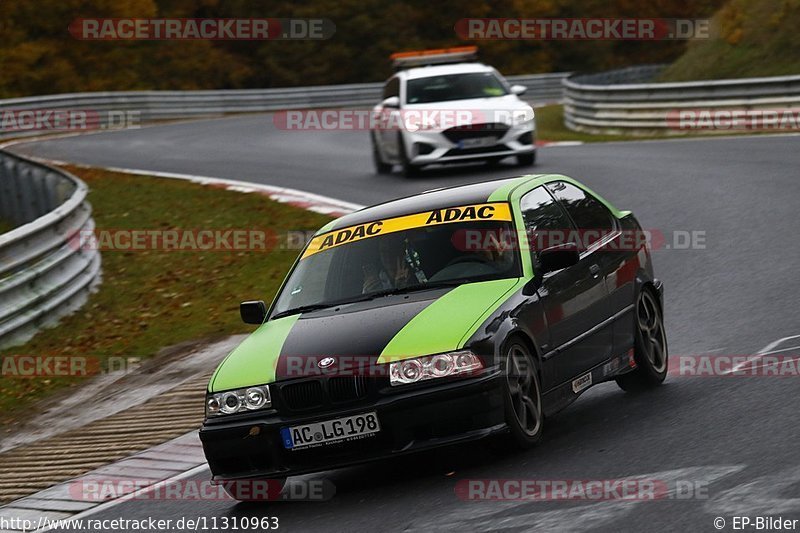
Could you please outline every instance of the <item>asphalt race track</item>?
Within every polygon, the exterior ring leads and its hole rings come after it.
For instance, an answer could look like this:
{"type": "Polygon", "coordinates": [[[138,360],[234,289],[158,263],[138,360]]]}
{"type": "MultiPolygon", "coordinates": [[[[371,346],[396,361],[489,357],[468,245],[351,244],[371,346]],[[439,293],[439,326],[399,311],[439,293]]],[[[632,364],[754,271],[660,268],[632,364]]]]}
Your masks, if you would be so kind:
{"type": "MultiPolygon", "coordinates": [[[[184,518],[236,516],[278,516],[282,531],[339,530],[505,530],[714,531],[714,517],[723,517],[731,530],[733,516],[800,518],[800,464],[796,443],[800,430],[798,377],[670,377],[661,389],[639,396],[626,395],[612,383],[597,387],[547,423],[542,445],[528,453],[503,453],[481,443],[316,475],[336,485],[336,496],[328,502],[278,502],[265,505],[202,501],[129,501],[96,514],[93,518],[184,518]],[[694,483],[695,497],[642,501],[465,502],[456,497],[455,484],[462,479],[606,480],[633,477],[694,483]]],[[[222,177],[296,188],[366,205],[439,187],[527,173],[564,173],[583,181],[620,208],[633,210],[646,228],[662,232],[671,246],[654,252],[655,271],[665,284],[666,316],[671,355],[753,355],[769,346],[776,351],[800,346],[800,315],[798,311],[800,248],[800,136],[767,136],[602,144],[542,148],[536,167],[523,169],[508,164],[492,167],[477,165],[427,171],[419,178],[373,175],[366,132],[288,132],[275,129],[270,115],[253,115],[66,138],[13,147],[20,153],[91,164],[222,177]],[[676,232],[705,232],[704,247],[676,250],[672,235],[676,232]]],[[[242,294],[242,300],[260,295],[242,294]]]]}

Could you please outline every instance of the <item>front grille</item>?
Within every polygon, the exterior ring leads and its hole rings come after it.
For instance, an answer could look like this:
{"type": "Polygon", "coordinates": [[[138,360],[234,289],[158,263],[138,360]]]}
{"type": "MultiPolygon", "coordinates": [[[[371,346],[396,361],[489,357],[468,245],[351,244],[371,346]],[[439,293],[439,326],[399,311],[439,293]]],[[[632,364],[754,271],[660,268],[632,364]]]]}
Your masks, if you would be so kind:
{"type": "Polygon", "coordinates": [[[508,146],[504,144],[496,145],[487,147],[469,148],[454,148],[445,153],[443,157],[468,155],[489,154],[496,152],[504,152],[510,150],[508,146]]]}
{"type": "Polygon", "coordinates": [[[333,377],[328,380],[328,389],[329,395],[332,401],[337,402],[350,401],[359,399],[365,397],[367,393],[367,378],[364,376],[356,376],[354,377],[333,377]]]}
{"type": "Polygon", "coordinates": [[[280,389],[282,404],[289,409],[294,411],[305,410],[314,408],[329,407],[333,404],[358,400],[365,398],[369,391],[369,378],[365,376],[349,376],[343,377],[338,376],[327,378],[315,378],[282,385],[280,389]]]}
{"type": "Polygon", "coordinates": [[[457,143],[462,140],[485,137],[492,137],[501,138],[508,130],[510,126],[502,123],[480,123],[460,126],[447,129],[442,132],[445,137],[453,143],[457,143]]]}
{"type": "Polygon", "coordinates": [[[281,388],[281,393],[284,401],[289,408],[295,410],[302,410],[322,406],[324,402],[324,397],[322,383],[318,380],[311,380],[286,385],[281,388]]]}

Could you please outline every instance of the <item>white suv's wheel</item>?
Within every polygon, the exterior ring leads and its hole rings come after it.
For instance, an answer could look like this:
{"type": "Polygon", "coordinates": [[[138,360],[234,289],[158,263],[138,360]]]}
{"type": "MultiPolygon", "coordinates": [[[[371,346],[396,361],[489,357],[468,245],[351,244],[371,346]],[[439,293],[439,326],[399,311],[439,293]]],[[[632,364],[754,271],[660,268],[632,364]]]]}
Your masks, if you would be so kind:
{"type": "Polygon", "coordinates": [[[377,174],[390,174],[393,165],[384,162],[382,157],[380,153],[380,150],[374,137],[371,133],[370,137],[371,141],[372,154],[375,170],[377,174]]]}
{"type": "Polygon", "coordinates": [[[409,159],[406,152],[405,143],[401,132],[398,132],[398,149],[403,175],[406,177],[411,177],[419,175],[420,171],[420,167],[412,164],[409,159]]]}

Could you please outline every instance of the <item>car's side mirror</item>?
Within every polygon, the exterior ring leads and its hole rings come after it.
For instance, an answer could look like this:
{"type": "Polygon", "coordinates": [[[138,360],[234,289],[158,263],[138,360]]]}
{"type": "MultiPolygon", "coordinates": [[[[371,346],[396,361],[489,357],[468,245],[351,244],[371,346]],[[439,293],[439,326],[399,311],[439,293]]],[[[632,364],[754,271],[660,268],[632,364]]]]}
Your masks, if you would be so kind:
{"type": "Polygon", "coordinates": [[[382,101],[381,106],[385,108],[399,109],[400,105],[400,100],[398,96],[394,96],[386,98],[382,101]]]}
{"type": "Polygon", "coordinates": [[[576,243],[567,243],[550,247],[540,251],[538,255],[539,259],[539,269],[541,274],[557,271],[574,265],[578,263],[580,258],[576,243]]]}
{"type": "Polygon", "coordinates": [[[512,94],[519,96],[520,96],[526,93],[527,89],[525,86],[517,84],[518,85],[512,85],[510,89],[512,94]]]}
{"type": "Polygon", "coordinates": [[[532,296],[541,286],[543,282],[543,276],[548,273],[557,271],[576,264],[580,261],[580,256],[576,243],[567,243],[544,249],[538,253],[538,262],[535,267],[535,275],[525,285],[522,290],[522,294],[526,296],[532,296]]]}
{"type": "Polygon", "coordinates": [[[251,324],[257,324],[259,325],[263,323],[266,317],[267,309],[265,302],[260,300],[258,301],[248,301],[240,303],[240,314],[244,323],[251,324]]]}

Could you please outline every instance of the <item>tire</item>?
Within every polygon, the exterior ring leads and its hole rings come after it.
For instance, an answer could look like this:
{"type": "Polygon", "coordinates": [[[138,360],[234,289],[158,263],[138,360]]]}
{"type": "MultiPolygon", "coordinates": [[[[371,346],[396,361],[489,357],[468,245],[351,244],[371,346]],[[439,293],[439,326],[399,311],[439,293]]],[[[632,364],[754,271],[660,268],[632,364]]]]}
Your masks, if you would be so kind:
{"type": "Polygon", "coordinates": [[[519,166],[533,166],[536,161],[536,151],[528,154],[516,155],[517,162],[519,166]]]}
{"type": "Polygon", "coordinates": [[[526,449],[535,446],[541,439],[544,423],[544,416],[542,406],[541,388],[539,378],[539,369],[535,359],[526,345],[518,339],[512,338],[504,348],[503,353],[504,382],[505,418],[511,434],[511,441],[518,448],[526,449]]]}
{"type": "Polygon", "coordinates": [[[380,175],[385,175],[391,173],[392,165],[384,162],[381,155],[376,141],[373,135],[370,135],[371,140],[373,163],[375,168],[375,172],[380,175]]]}
{"type": "Polygon", "coordinates": [[[402,172],[405,177],[413,177],[419,175],[420,171],[420,167],[412,164],[407,155],[404,141],[401,133],[399,131],[398,136],[398,148],[402,172]]]}
{"type": "Polygon", "coordinates": [[[286,483],[286,478],[275,478],[277,479],[259,480],[225,481],[222,484],[224,490],[231,498],[240,502],[264,502],[277,500],[286,483]]]}
{"type": "Polygon", "coordinates": [[[637,300],[636,311],[634,357],[637,367],[632,371],[616,378],[617,383],[624,391],[637,392],[653,388],[661,384],[665,380],[668,369],[668,349],[662,310],[653,291],[648,288],[643,288],[637,300]]]}

